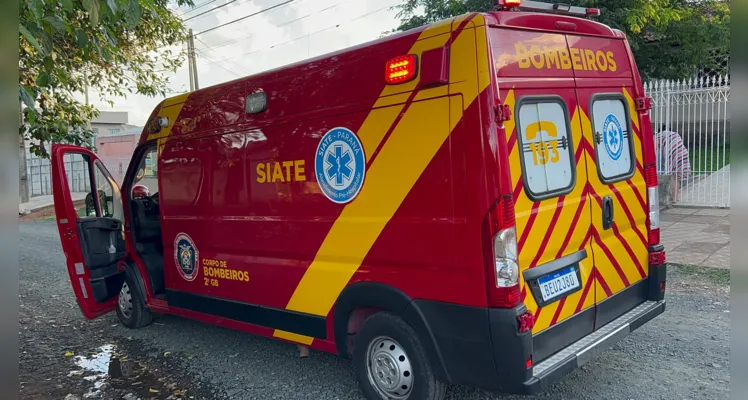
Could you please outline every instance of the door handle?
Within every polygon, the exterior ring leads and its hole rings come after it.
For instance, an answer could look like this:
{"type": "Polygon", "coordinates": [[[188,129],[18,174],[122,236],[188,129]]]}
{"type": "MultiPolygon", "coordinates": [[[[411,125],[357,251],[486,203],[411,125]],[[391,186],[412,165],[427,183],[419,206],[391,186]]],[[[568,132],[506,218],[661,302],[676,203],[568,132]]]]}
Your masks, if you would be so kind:
{"type": "Polygon", "coordinates": [[[603,227],[604,230],[607,230],[611,228],[613,223],[614,215],[613,199],[609,196],[605,196],[602,200],[603,227]]]}

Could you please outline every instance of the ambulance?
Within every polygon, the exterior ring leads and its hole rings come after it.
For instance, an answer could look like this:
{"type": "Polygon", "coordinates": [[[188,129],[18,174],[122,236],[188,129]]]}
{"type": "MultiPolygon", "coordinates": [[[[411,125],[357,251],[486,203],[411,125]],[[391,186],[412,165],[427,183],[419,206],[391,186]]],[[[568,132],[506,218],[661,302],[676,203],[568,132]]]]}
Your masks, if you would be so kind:
{"type": "Polygon", "coordinates": [[[600,10],[521,0],[497,0],[496,11],[462,15],[306,61],[166,99],[152,111],[122,182],[116,182],[93,151],[66,145],[52,146],[53,191],[57,223],[74,294],[85,317],[92,320],[113,311],[128,328],[146,327],[154,314],[170,314],[215,324],[350,358],[362,395],[368,399],[443,399],[447,385],[465,385],[499,392],[539,393],[665,311],[666,259],[660,237],[657,175],[649,106],[626,35],[594,20],[600,10]],[[75,208],[71,194],[84,182],[94,206],[89,214],[75,208]]]}

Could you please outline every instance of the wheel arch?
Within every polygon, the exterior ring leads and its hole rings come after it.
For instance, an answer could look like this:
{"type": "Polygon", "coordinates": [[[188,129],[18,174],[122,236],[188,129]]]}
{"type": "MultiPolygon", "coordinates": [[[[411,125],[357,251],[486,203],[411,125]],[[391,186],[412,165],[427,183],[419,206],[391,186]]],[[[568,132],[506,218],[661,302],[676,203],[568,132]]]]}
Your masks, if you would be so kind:
{"type": "Polygon", "coordinates": [[[341,293],[336,302],[333,314],[333,325],[335,341],[338,353],[341,357],[350,358],[349,340],[349,321],[357,310],[366,309],[373,309],[390,312],[400,317],[415,330],[425,350],[429,361],[437,377],[444,381],[450,381],[444,365],[443,359],[430,326],[416,303],[407,295],[399,289],[385,284],[372,282],[360,282],[348,286],[341,293]]]}

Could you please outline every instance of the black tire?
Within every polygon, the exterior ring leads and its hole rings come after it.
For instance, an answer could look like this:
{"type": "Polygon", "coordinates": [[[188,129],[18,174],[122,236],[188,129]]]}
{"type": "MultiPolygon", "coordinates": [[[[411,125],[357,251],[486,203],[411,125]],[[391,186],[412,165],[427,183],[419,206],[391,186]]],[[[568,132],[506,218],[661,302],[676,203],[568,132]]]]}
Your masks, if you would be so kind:
{"type": "Polygon", "coordinates": [[[437,379],[434,374],[423,347],[414,329],[398,316],[384,311],[373,315],[365,320],[354,339],[353,361],[355,373],[362,393],[368,400],[388,400],[392,399],[423,400],[442,400],[445,396],[447,385],[437,379]],[[403,377],[412,376],[411,387],[407,397],[388,397],[387,393],[379,390],[369,377],[369,346],[375,343],[380,343],[381,337],[390,338],[399,345],[407,356],[406,360],[410,368],[399,368],[402,364],[398,364],[398,375],[403,377]],[[413,369],[406,373],[406,369],[413,369]]]}
{"type": "Polygon", "coordinates": [[[122,289],[130,292],[129,301],[123,301],[130,305],[129,312],[122,309],[122,303],[118,301],[116,312],[119,319],[124,326],[131,329],[136,329],[144,327],[148,325],[152,322],[152,313],[145,305],[145,300],[141,292],[136,285],[133,277],[127,272],[125,276],[125,284],[122,289]]]}

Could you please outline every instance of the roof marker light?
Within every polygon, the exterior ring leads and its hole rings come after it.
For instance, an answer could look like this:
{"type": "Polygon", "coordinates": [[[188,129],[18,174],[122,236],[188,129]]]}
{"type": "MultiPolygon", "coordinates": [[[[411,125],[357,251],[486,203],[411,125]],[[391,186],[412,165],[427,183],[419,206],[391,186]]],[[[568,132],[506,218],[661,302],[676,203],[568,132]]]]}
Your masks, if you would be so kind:
{"type": "Polygon", "coordinates": [[[407,82],[415,78],[417,70],[417,56],[410,54],[393,58],[386,63],[385,80],[387,84],[398,84],[407,82]]]}

